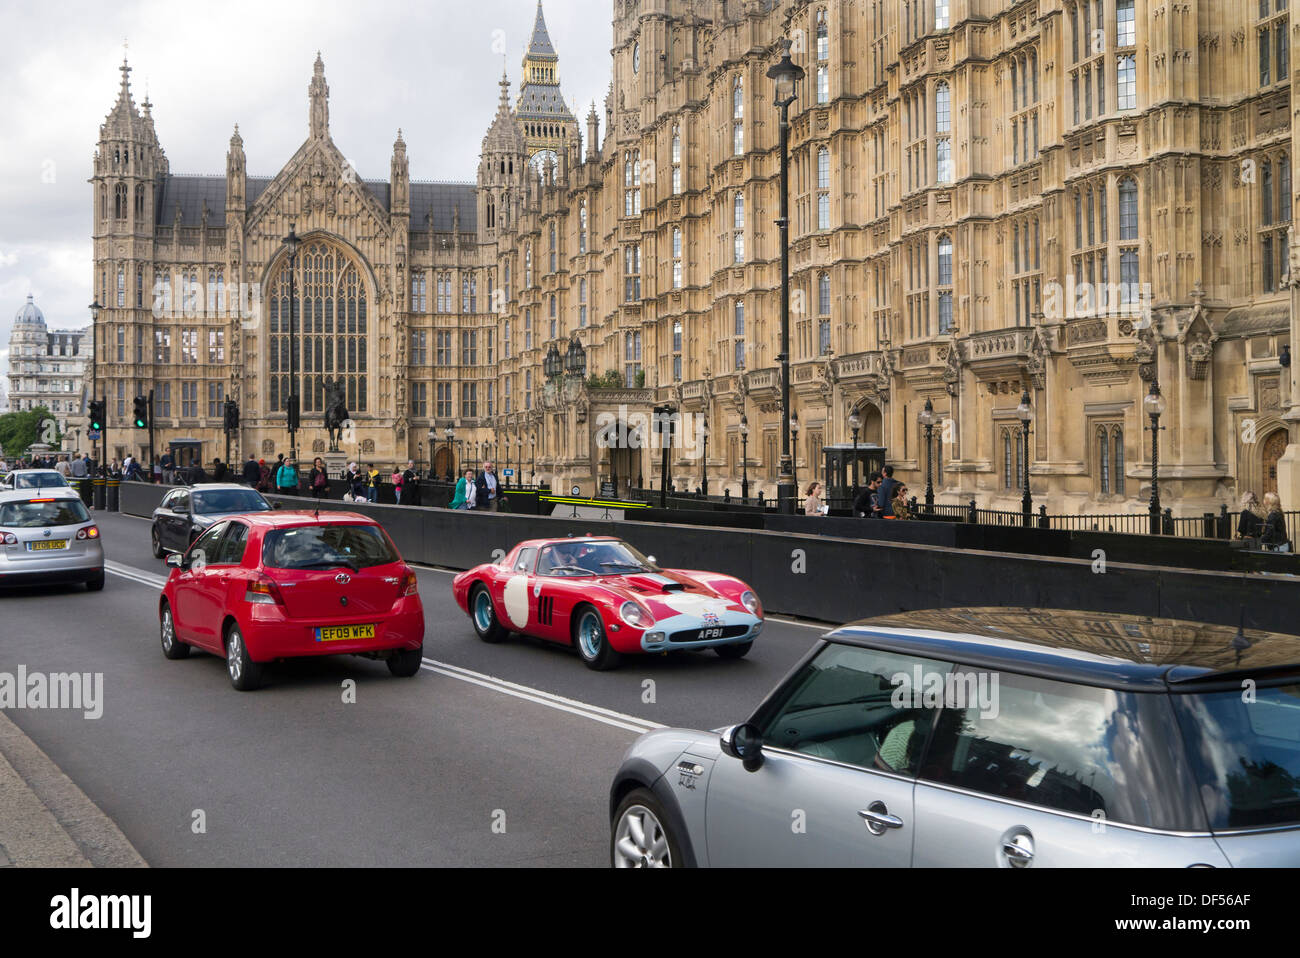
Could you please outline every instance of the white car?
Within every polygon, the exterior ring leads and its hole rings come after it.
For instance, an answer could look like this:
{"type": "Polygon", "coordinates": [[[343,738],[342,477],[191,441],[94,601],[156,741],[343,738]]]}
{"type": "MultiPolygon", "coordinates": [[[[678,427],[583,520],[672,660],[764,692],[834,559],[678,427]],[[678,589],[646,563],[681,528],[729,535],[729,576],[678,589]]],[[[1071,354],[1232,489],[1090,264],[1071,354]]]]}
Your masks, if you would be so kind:
{"type": "Polygon", "coordinates": [[[28,469],[11,471],[0,480],[0,488],[12,490],[68,488],[70,484],[58,471],[50,469],[28,469]]]}
{"type": "Polygon", "coordinates": [[[0,588],[71,583],[85,583],[90,591],[101,591],[105,584],[104,555],[99,530],[77,493],[68,487],[0,490],[0,588]]]}

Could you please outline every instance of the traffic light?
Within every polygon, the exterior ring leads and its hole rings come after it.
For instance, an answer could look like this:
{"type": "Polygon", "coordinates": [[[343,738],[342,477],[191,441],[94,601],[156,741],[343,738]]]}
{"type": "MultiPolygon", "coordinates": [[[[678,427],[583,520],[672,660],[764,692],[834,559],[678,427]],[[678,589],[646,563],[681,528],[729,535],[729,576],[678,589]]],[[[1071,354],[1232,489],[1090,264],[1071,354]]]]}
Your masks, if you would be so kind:
{"type": "Polygon", "coordinates": [[[133,404],[134,414],[133,412],[134,427],[138,429],[148,429],[149,421],[148,398],[138,396],[134,398],[133,404]]]}
{"type": "Polygon", "coordinates": [[[240,420],[238,404],[232,399],[227,399],[225,403],[225,413],[224,426],[227,431],[232,432],[238,430],[240,420]]]}
{"type": "Polygon", "coordinates": [[[301,428],[300,417],[300,400],[299,396],[295,394],[290,396],[288,400],[287,419],[287,428],[296,431],[301,428]]]}
{"type": "Polygon", "coordinates": [[[104,428],[105,416],[105,402],[100,400],[92,400],[89,404],[90,431],[102,432],[104,428]]]}

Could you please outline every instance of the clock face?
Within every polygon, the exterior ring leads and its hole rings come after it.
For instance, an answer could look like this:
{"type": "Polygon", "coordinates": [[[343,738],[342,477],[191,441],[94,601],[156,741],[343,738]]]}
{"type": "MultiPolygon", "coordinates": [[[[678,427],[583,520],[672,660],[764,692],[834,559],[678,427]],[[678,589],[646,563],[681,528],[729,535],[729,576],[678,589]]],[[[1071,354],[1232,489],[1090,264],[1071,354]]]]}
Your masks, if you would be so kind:
{"type": "Polygon", "coordinates": [[[529,161],[535,174],[543,174],[549,164],[555,164],[558,168],[558,157],[555,151],[551,150],[542,150],[535,154],[529,161]]]}

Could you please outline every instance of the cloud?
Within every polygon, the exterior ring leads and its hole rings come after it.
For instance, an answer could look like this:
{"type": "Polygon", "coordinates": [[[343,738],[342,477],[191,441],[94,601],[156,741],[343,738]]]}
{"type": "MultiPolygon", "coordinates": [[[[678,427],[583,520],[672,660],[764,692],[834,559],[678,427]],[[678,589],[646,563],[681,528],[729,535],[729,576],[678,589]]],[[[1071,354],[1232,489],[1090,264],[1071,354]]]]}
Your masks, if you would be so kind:
{"type": "MultiPolygon", "coordinates": [[[[148,92],[158,134],[173,173],[222,174],[232,127],[239,122],[251,175],[275,175],[292,156],[309,132],[307,88],[317,50],[321,51],[330,88],[330,125],[334,141],[366,179],[386,179],[397,129],[404,131],[413,179],[474,181],[483,136],[495,114],[503,64],[517,93],[521,61],[537,9],[533,0],[479,0],[475,4],[372,2],[364,10],[341,0],[233,0],[218,7],[182,0],[130,0],[114,5],[75,0],[54,5],[6,5],[7,35],[28,38],[0,59],[0,88],[5,91],[7,148],[0,152],[0,343],[7,343],[12,319],[31,291],[53,329],[85,326],[93,293],[90,170],[100,126],[116,101],[121,81],[122,38],[128,38],[131,90],[138,105],[148,92]]],[[[584,133],[590,101],[602,102],[609,82],[610,6],[585,0],[548,0],[547,23],[559,53],[562,90],[584,133]]]]}

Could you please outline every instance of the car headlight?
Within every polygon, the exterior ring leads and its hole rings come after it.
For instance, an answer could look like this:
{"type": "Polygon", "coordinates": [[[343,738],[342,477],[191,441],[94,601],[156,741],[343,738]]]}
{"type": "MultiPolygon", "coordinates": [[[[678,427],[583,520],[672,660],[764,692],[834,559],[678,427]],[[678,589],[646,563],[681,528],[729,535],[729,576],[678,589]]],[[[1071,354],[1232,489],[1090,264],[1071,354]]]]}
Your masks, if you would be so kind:
{"type": "Polygon", "coordinates": [[[760,615],[761,607],[757,595],[751,590],[747,590],[740,596],[740,601],[751,614],[756,615],[760,615]]]}
{"type": "Polygon", "coordinates": [[[652,625],[654,621],[653,616],[636,602],[629,600],[620,607],[620,615],[624,622],[632,626],[643,629],[652,625]]]}

